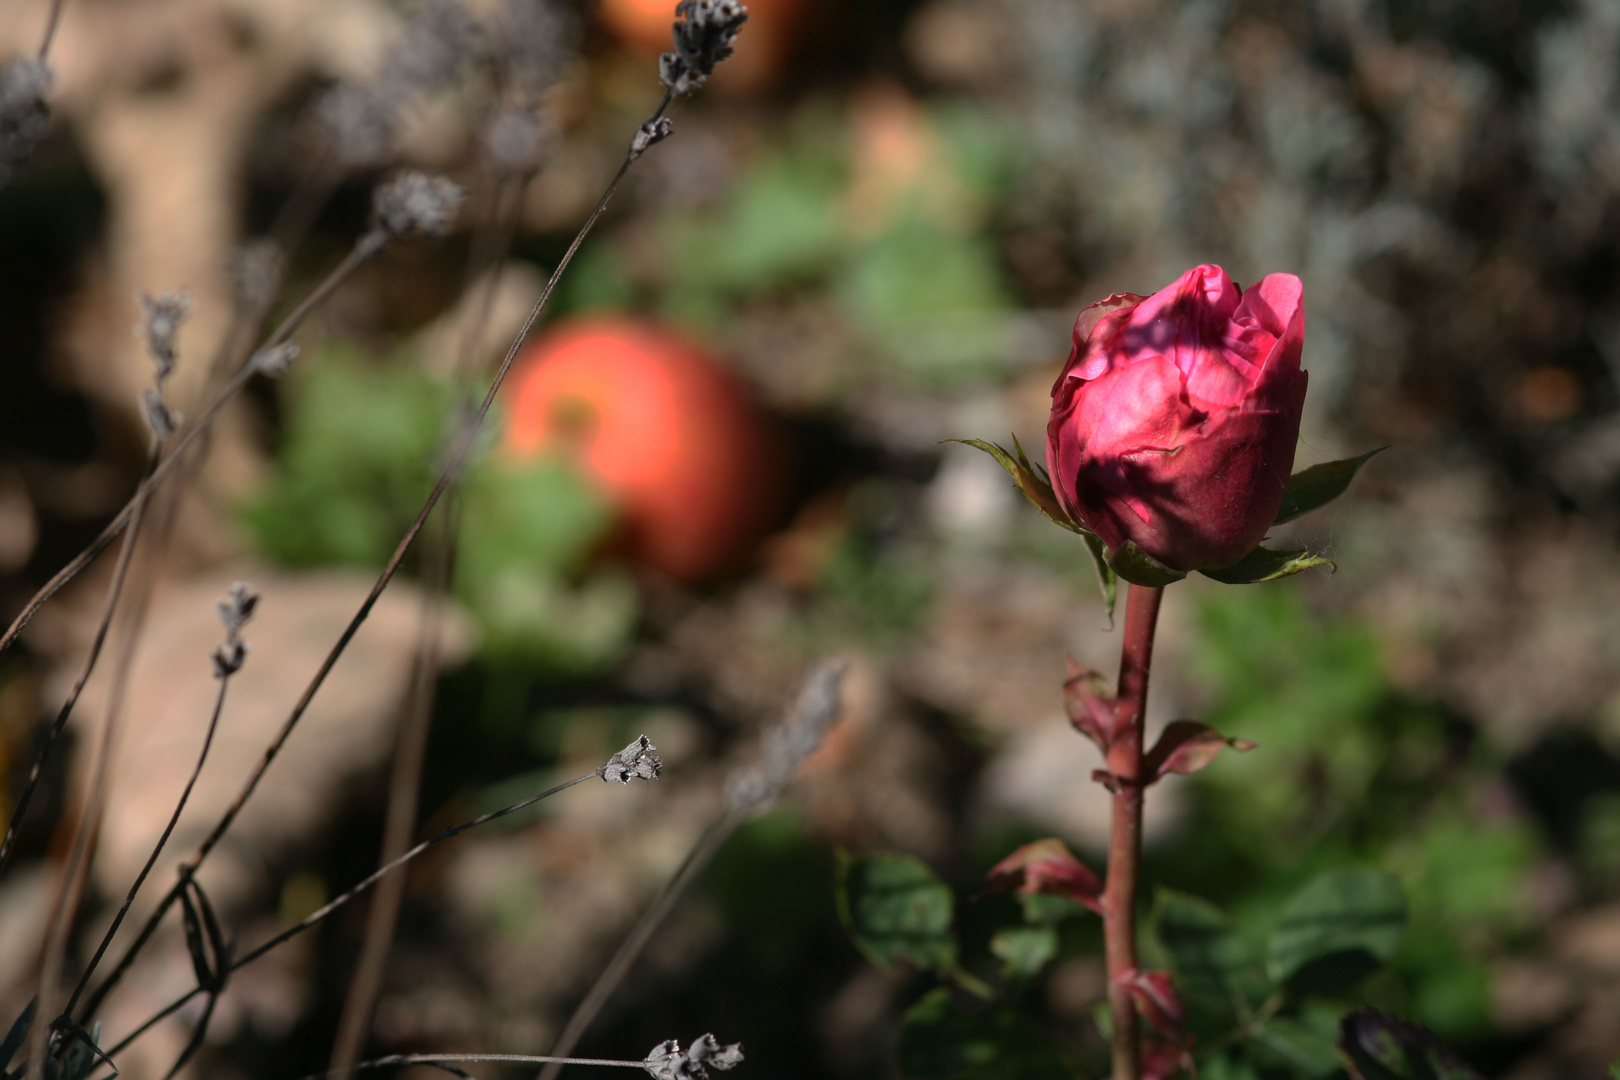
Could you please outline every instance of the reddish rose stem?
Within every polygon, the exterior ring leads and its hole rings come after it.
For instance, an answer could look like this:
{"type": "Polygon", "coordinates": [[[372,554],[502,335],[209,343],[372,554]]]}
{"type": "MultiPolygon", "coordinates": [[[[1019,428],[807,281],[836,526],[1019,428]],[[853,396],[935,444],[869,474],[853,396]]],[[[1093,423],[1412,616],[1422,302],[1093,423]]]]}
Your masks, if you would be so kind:
{"type": "Polygon", "coordinates": [[[1115,735],[1107,755],[1107,769],[1118,781],[1112,804],[1111,831],[1104,899],[1105,946],[1112,1025],[1112,1080],[1140,1080],[1139,1026],[1133,1000],[1125,980],[1136,968],[1136,896],[1141,847],[1143,799],[1142,769],[1144,716],[1154,635],[1163,589],[1131,585],[1129,589],[1117,695],[1115,735]]]}

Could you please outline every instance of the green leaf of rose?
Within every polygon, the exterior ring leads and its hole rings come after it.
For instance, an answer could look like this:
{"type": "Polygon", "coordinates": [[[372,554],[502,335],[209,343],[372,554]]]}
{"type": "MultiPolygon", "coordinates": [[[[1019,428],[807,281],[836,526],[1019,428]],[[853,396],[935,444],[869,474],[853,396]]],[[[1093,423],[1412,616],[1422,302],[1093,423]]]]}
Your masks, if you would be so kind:
{"type": "Polygon", "coordinates": [[[1389,447],[1377,448],[1355,457],[1319,464],[1295,473],[1289,479],[1281,506],[1272,524],[1283,524],[1322,506],[1343,494],[1360,468],[1375,455],[1389,447]]]}

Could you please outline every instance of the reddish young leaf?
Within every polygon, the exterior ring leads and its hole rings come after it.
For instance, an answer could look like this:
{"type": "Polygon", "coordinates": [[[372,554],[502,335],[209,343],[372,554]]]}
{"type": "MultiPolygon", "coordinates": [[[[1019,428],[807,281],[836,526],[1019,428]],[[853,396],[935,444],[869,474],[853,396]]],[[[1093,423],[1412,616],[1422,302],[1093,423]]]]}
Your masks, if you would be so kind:
{"type": "Polygon", "coordinates": [[[1155,1029],[1144,1033],[1141,1048],[1141,1075],[1144,1080],[1168,1080],[1182,1073],[1195,1073],[1195,1065],[1190,1051],[1192,1037],[1173,1038],[1159,1034],[1155,1029]]]}
{"type": "Polygon", "coordinates": [[[1114,700],[1105,690],[1100,676],[1069,658],[1064,686],[1064,699],[1066,711],[1071,724],[1090,739],[1106,754],[1111,743],[1114,732],[1115,716],[1114,700]]]}
{"type": "Polygon", "coordinates": [[[1122,973],[1119,979],[1131,993],[1138,1011],[1151,1025],[1141,1035],[1141,1064],[1143,1080],[1168,1080],[1182,1071],[1193,1072],[1194,1066],[1190,1051],[1194,1040],[1184,1029],[1186,1017],[1185,1009],[1175,990],[1169,973],[1160,971],[1144,972],[1132,969],[1122,973]]]}
{"type": "Polygon", "coordinates": [[[1229,746],[1238,751],[1247,751],[1255,748],[1256,744],[1247,740],[1225,737],[1208,726],[1192,720],[1175,720],[1167,726],[1152,749],[1142,760],[1147,783],[1152,783],[1169,773],[1188,775],[1198,772],[1210,764],[1223,747],[1229,746]]]}
{"type": "Polygon", "coordinates": [[[1170,974],[1162,971],[1143,972],[1133,969],[1121,974],[1120,979],[1127,987],[1137,1002],[1139,1012],[1162,1034],[1179,1037],[1186,1018],[1185,1009],[1174,988],[1170,974]]]}
{"type": "Polygon", "coordinates": [[[1026,844],[1002,860],[988,873],[984,893],[1011,890],[1026,894],[1034,893],[1061,896],[1077,901],[1100,915],[1102,911],[1101,896],[1104,887],[1097,875],[1076,858],[1059,839],[1049,838],[1026,844]]]}

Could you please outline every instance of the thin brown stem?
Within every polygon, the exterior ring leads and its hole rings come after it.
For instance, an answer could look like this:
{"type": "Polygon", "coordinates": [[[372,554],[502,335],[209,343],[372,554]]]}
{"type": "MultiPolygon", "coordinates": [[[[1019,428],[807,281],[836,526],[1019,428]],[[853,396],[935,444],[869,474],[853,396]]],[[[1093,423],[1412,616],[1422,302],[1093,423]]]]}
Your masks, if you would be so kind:
{"type": "Polygon", "coordinates": [[[539,1080],[553,1080],[567,1062],[566,1055],[570,1053],[628,973],[651,939],[688,888],[745,818],[744,814],[729,809],[702,834],[676,872],[666,883],[645,911],[571,1016],[552,1048],[554,1059],[539,1073],[539,1080]]]}
{"type": "Polygon", "coordinates": [[[48,54],[59,26],[63,9],[65,5],[65,0],[52,0],[48,15],[46,26],[36,58],[43,61],[48,54]]]}
{"type": "Polygon", "coordinates": [[[193,770],[165,827],[146,862],[134,881],[116,915],[83,973],[63,1010],[64,1014],[71,1015],[93,974],[120,927],[140,889],[146,880],[174,830],[209,754],[223,708],[230,679],[228,674],[219,679],[219,689],[200,752],[193,770]]]}
{"type": "MultiPolygon", "coordinates": [[[[109,683],[99,746],[84,805],[45,938],[37,995],[42,1017],[55,1017],[58,985],[68,937],[74,923],[104,811],[108,779],[120,720],[151,587],[148,573],[121,630],[121,645],[109,683]]],[[[98,643],[106,638],[141,537],[140,527],[149,501],[143,497],[136,505],[115,572],[97,637],[98,643]]],[[[43,1022],[30,1035],[26,1074],[31,1079],[44,1076],[52,1028],[43,1022]]],[[[76,702],[95,662],[89,657],[63,711],[64,717],[76,702]]],[[[156,460],[160,443],[153,438],[147,461],[156,460]]]]}
{"type": "MultiPolygon", "coordinates": [[[[409,845],[418,814],[421,776],[425,761],[434,697],[433,679],[438,669],[439,625],[455,562],[455,540],[460,531],[461,503],[453,491],[437,532],[429,537],[424,583],[428,590],[428,606],[420,632],[404,720],[398,736],[389,789],[381,863],[386,864],[400,856],[409,845]]],[[[370,1020],[382,982],[405,891],[406,877],[398,874],[383,881],[372,900],[359,961],[352,978],[334,1042],[328,1074],[345,1080],[356,1067],[370,1026],[370,1020]]],[[[475,233],[466,268],[466,284],[470,290],[481,271],[488,271],[482,286],[471,297],[475,306],[455,356],[454,379],[458,396],[474,363],[478,331],[487,319],[499,286],[500,263],[515,231],[518,203],[514,204],[511,223],[502,212],[502,196],[509,185],[497,179],[491,186],[489,212],[475,233]]],[[[512,185],[521,197],[523,182],[512,185]]]]}
{"type": "MultiPolygon", "coordinates": [[[[192,874],[224,836],[309,707],[310,703],[399,569],[430,514],[460,474],[497,395],[521,347],[548,305],[564,273],[603,214],[640,151],[632,147],[554,270],[509,347],[471,423],[455,439],[449,461],[368,594],[322,662],[235,800],[183,869],[192,874]]],[[[150,939],[159,920],[179,898],[178,886],[167,895],[108,980],[97,992],[92,1004],[98,1004],[129,968],[137,951],[150,939]]],[[[195,990],[143,1024],[117,1045],[121,1048],[199,992],[195,990]]],[[[299,308],[269,339],[270,347],[286,339],[295,315],[301,319],[307,304],[299,308]]],[[[647,124],[655,124],[672,104],[673,94],[668,92],[647,124]]],[[[262,948],[236,962],[233,969],[262,953],[262,948]]],[[[354,250],[360,252],[369,242],[364,236],[354,250]]],[[[12,632],[0,639],[2,652],[12,632]]],[[[420,844],[405,859],[423,848],[420,844]]],[[[384,867],[369,882],[387,871],[384,867]]],[[[243,369],[251,373],[251,360],[243,369]]]]}
{"type": "MultiPolygon", "coordinates": [[[[459,500],[452,497],[436,533],[429,541],[428,596],[420,628],[412,681],[396,743],[384,828],[381,862],[385,866],[407,851],[416,826],[434,699],[434,681],[439,665],[439,643],[446,589],[453,565],[455,533],[459,525],[459,500]]],[[[405,892],[406,874],[391,876],[381,884],[372,900],[360,957],[349,988],[330,1059],[330,1075],[346,1080],[362,1051],[385,970],[405,892]]]]}
{"type": "MultiPolygon", "coordinates": [[[[0,843],[0,875],[8,864],[33,795],[42,776],[45,764],[95,668],[111,627],[114,612],[126,580],[138,532],[132,529],[119,556],[98,625],[85,658],[68,694],[36,753],[4,838],[0,843]]],[[[141,485],[137,489],[138,496],[159,461],[155,446],[148,455],[141,485]]],[[[140,514],[144,512],[145,498],[131,504],[137,527],[140,514]]]]}
{"type": "MultiPolygon", "coordinates": [[[[199,418],[189,426],[116,516],[84,550],[48,580],[31,598],[0,637],[0,654],[9,648],[38,611],[68,582],[75,577],[109,546],[128,525],[137,502],[163,483],[183,461],[187,452],[207,430],[230,400],[243,390],[256,372],[255,350],[210,403],[199,418]]],[[[348,255],[282,322],[260,348],[272,348],[285,342],[314,308],[330,296],[361,264],[381,250],[378,233],[368,232],[357,243],[348,255]]]]}
{"type": "MultiPolygon", "coordinates": [[[[391,872],[407,864],[433,846],[471,829],[519,811],[570,788],[601,775],[599,769],[559,784],[540,793],[457,826],[450,827],[421,842],[398,858],[379,869],[295,925],[284,930],[232,962],[226,972],[236,971],[316,925],[358,897],[391,872]]],[[[157,1023],[176,1012],[204,990],[199,986],[176,998],[105,1052],[113,1057],[157,1023]]]]}
{"type": "MultiPolygon", "coordinates": [[[[530,1055],[496,1054],[466,1054],[456,1055],[434,1054],[392,1055],[354,1064],[353,1071],[421,1064],[433,1065],[438,1064],[490,1062],[528,1064],[563,1064],[644,1069],[644,1062],[615,1059],[572,1058],[530,1055]]],[[[304,1078],[304,1080],[326,1080],[336,1075],[332,1070],[304,1078]]]]}
{"type": "Polygon", "coordinates": [[[1163,589],[1131,585],[1129,591],[1117,695],[1115,734],[1107,755],[1107,767],[1113,778],[1112,815],[1104,904],[1105,947],[1112,1028],[1112,1080],[1140,1080],[1140,1043],[1136,1009],[1128,982],[1137,970],[1136,931],[1136,906],[1141,847],[1144,778],[1142,774],[1144,718],[1155,629],[1163,589]]]}

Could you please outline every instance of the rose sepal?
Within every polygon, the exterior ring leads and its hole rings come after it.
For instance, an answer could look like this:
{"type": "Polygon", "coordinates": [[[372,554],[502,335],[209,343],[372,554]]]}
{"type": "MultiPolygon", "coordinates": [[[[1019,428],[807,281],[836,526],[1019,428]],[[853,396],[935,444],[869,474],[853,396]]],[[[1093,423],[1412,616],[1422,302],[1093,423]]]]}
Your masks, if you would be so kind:
{"type": "Polygon", "coordinates": [[[1013,439],[1016,455],[995,443],[979,439],[947,439],[942,442],[972,446],[992,456],[1012,478],[1016,486],[1029,502],[1055,523],[1075,533],[1084,534],[1090,531],[1071,519],[1059,503],[1044,469],[1032,464],[1014,435],[1013,439]]]}
{"type": "Polygon", "coordinates": [[[1117,576],[1133,584],[1149,587],[1160,587],[1182,580],[1187,576],[1186,572],[1173,569],[1160,562],[1141,548],[1134,541],[1128,540],[1107,556],[1107,562],[1117,576]]]}
{"type": "Polygon", "coordinates": [[[1056,496],[1045,468],[1038,464],[1032,464],[1016,436],[1013,435],[1014,453],[997,444],[981,439],[947,439],[942,442],[972,446],[992,456],[1004,469],[1027,500],[1053,522],[1081,536],[1093,560],[1108,616],[1112,620],[1117,598],[1117,583],[1114,570],[1109,565],[1105,546],[1098,535],[1072,519],[1063,508],[1056,496]]]}
{"type": "Polygon", "coordinates": [[[1273,525],[1285,523],[1327,504],[1344,493],[1361,467],[1375,455],[1389,448],[1387,444],[1351,458],[1318,464],[1293,474],[1288,481],[1281,506],[1273,521],[1273,525]]]}
{"type": "Polygon", "coordinates": [[[1319,566],[1326,565],[1336,571],[1336,564],[1325,556],[1314,555],[1305,550],[1279,551],[1258,547],[1247,556],[1226,568],[1201,570],[1203,575],[1226,584],[1255,584],[1276,580],[1319,566]]]}

